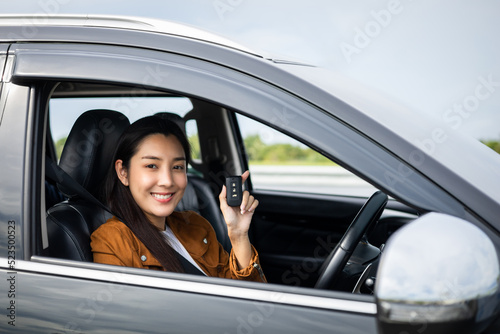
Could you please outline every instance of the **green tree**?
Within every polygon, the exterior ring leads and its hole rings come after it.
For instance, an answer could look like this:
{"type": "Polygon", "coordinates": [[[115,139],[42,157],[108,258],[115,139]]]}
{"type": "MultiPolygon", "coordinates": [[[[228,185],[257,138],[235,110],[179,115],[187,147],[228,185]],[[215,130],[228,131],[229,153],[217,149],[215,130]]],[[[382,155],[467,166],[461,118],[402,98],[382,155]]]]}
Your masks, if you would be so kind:
{"type": "Polygon", "coordinates": [[[201,151],[198,133],[193,135],[189,136],[188,140],[190,144],[191,150],[191,158],[195,160],[201,160],[201,151]]]}
{"type": "Polygon", "coordinates": [[[257,134],[247,136],[244,140],[245,147],[248,155],[249,160],[253,163],[292,164],[335,164],[327,158],[312,149],[298,145],[295,145],[287,143],[265,144],[258,134],[257,134]]]}
{"type": "Polygon", "coordinates": [[[244,140],[244,143],[248,157],[249,161],[262,161],[263,159],[263,152],[266,146],[262,141],[259,135],[255,134],[256,135],[251,135],[247,136],[244,140]]]}
{"type": "Polygon", "coordinates": [[[56,141],[55,146],[57,157],[58,161],[60,159],[64,145],[65,145],[67,138],[68,137],[63,137],[56,141]]]}
{"type": "Polygon", "coordinates": [[[500,142],[495,140],[491,140],[487,141],[480,141],[484,144],[492,149],[498,153],[500,153],[500,142]]]}

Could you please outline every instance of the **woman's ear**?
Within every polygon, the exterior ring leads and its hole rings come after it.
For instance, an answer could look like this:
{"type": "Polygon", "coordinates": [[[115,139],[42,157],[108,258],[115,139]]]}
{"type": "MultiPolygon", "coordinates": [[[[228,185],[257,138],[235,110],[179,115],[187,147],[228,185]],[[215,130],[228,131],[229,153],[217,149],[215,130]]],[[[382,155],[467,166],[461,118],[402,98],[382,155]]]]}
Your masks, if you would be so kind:
{"type": "Polygon", "coordinates": [[[128,180],[128,176],[127,169],[123,165],[123,161],[119,159],[120,160],[116,160],[115,165],[115,170],[117,174],[118,178],[119,178],[123,185],[128,186],[129,184],[128,180]]]}

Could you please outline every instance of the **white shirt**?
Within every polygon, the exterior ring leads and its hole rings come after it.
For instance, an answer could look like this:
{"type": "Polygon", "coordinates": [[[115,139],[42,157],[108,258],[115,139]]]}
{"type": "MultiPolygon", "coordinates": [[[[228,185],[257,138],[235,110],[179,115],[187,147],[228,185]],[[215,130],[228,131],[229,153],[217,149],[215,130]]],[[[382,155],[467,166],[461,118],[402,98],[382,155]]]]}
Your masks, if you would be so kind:
{"type": "Polygon", "coordinates": [[[177,238],[173,232],[167,224],[163,233],[171,247],[175,250],[182,256],[191,263],[197,268],[204,274],[207,275],[199,266],[194,260],[182,244],[177,238]]]}

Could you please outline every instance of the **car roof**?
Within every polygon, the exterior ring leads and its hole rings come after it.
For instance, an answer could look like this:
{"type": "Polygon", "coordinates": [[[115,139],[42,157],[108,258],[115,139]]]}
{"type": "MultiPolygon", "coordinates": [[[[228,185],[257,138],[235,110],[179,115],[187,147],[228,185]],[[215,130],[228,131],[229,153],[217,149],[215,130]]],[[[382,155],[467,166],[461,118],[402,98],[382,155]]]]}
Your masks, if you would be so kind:
{"type": "Polygon", "coordinates": [[[92,27],[110,28],[132,30],[146,31],[184,37],[204,41],[234,49],[248,53],[258,55],[256,51],[250,49],[242,45],[216,34],[187,25],[175,22],[150,18],[129,16],[107,15],[60,14],[50,15],[40,14],[36,15],[0,14],[0,26],[18,25],[33,26],[69,26],[92,27]]]}

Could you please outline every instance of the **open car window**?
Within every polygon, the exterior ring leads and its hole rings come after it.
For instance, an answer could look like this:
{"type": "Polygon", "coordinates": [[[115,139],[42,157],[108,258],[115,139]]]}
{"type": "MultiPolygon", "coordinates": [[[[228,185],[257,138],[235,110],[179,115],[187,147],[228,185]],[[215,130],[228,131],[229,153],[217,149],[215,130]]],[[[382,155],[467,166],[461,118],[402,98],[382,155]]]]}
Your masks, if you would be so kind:
{"type": "MultiPolygon", "coordinates": [[[[166,112],[183,118],[186,132],[193,150],[193,162],[189,172],[206,181],[212,193],[197,194],[198,200],[203,196],[217,197],[221,187],[216,178],[244,171],[246,161],[250,170],[252,187],[255,192],[272,191],[267,195],[259,194],[262,203],[254,217],[250,233],[264,264],[270,282],[282,285],[313,287],[318,275],[321,264],[346,230],[360,206],[376,189],[302,143],[262,123],[235,112],[238,126],[233,128],[228,120],[232,114],[222,106],[193,98],[158,90],[143,90],[138,93],[138,88],[132,86],[93,84],[73,82],[61,82],[54,89],[48,101],[49,118],[48,127],[59,160],[68,135],[77,118],[87,111],[105,109],[121,112],[130,122],[149,115],[166,112]],[[341,205],[342,201],[336,202],[327,196],[332,194],[361,198],[350,203],[350,208],[336,212],[331,206],[341,205]],[[305,202],[314,203],[312,212],[301,212],[305,202]],[[307,272],[307,279],[291,271],[298,267],[307,272]],[[303,234],[302,244],[295,243],[297,233],[303,234]],[[243,137],[244,148],[237,146],[237,137],[243,137]],[[279,247],[268,247],[276,244],[277,239],[283,244],[279,247]],[[308,261],[314,263],[313,269],[307,267],[308,261]],[[321,245],[321,257],[315,254],[321,245]],[[314,194],[327,197],[310,197],[314,194]],[[268,229],[278,231],[269,234],[268,229]],[[290,195],[282,197],[282,192],[290,195]],[[132,92],[141,96],[133,96],[132,92]]],[[[55,184],[46,183],[46,206],[49,211],[65,198],[55,184]]],[[[51,254],[54,247],[58,247],[58,240],[50,239],[45,254],[51,254]]],[[[85,149],[85,143],[81,143],[81,149],[85,149]]],[[[209,214],[207,220],[214,219],[209,214]]],[[[103,215],[102,224],[107,219],[103,215]]],[[[358,271],[353,277],[360,276],[358,271]]],[[[202,215],[207,212],[200,209],[202,215]]]]}
{"type": "MultiPolygon", "coordinates": [[[[329,164],[328,160],[355,172],[378,188],[382,185],[403,200],[429,207],[449,199],[439,195],[436,186],[417,173],[405,175],[404,182],[391,176],[399,176],[402,162],[384,147],[325,111],[287,91],[260,79],[218,64],[172,53],[114,46],[96,45],[93,52],[82,52],[79,45],[23,45],[12,48],[21,62],[16,67],[17,80],[24,82],[33,78],[42,86],[58,83],[49,93],[41,94],[39,116],[43,119],[45,106],[49,117],[46,126],[53,138],[47,142],[60,150],[70,128],[79,114],[91,109],[110,109],[122,112],[131,123],[143,116],[167,111],[183,118],[194,152],[191,173],[204,182],[206,192],[196,196],[200,210],[208,206],[204,201],[208,199],[217,200],[224,176],[240,174],[250,167],[253,187],[260,204],[253,217],[249,235],[258,252],[269,285],[204,277],[194,278],[175,273],[150,271],[91,263],[92,259],[77,261],[50,255],[53,248],[62,245],[63,238],[46,238],[52,231],[43,216],[33,220],[35,232],[33,259],[48,265],[43,267],[49,275],[70,268],[84,268],[85,279],[92,281],[98,279],[114,282],[114,277],[101,278],[102,272],[152,278],[173,279],[182,291],[192,291],[193,286],[179,283],[195,281],[220,286],[246,287],[260,291],[277,289],[290,294],[296,294],[296,287],[313,288],[318,279],[322,264],[343,236],[371,191],[360,197],[343,191],[330,193],[290,186],[284,190],[258,180],[258,171],[252,169],[256,164],[250,158],[250,166],[243,153],[252,149],[243,142],[251,134],[242,116],[234,117],[234,113],[250,118],[265,130],[274,129],[302,143],[291,145],[307,152],[322,152],[314,158],[329,164]],[[276,121],[275,110],[283,111],[290,116],[286,121],[276,121]],[[396,181],[388,184],[387,175],[396,181]],[[44,79],[47,73],[51,73],[51,80],[44,79]],[[43,60],[43,67],[35,66],[43,60]]],[[[363,265],[349,274],[343,286],[333,291],[303,290],[309,296],[330,296],[339,290],[349,292],[348,299],[360,299],[350,294],[363,271],[363,265]]],[[[400,220],[389,224],[378,235],[377,246],[382,245],[393,231],[405,222],[400,220]]],[[[47,193],[43,203],[49,211],[57,201],[47,193]]],[[[148,287],[160,288],[163,282],[144,280],[148,287]]],[[[212,223],[220,213],[216,204],[210,218],[206,217],[212,223]]],[[[82,272],[69,270],[75,279],[81,279],[82,272]]],[[[44,168],[34,168],[32,172],[38,178],[44,168]]],[[[41,197],[34,196],[34,206],[41,206],[41,197]]],[[[294,175],[294,181],[304,181],[303,175],[294,175]]],[[[403,204],[402,211],[416,212],[403,204]]],[[[267,295],[259,299],[273,303],[267,295]]],[[[37,149],[42,148],[38,141],[32,141],[37,149]]],[[[53,185],[46,185],[44,189],[58,189],[53,185]]],[[[35,162],[42,166],[42,155],[35,162]]],[[[238,299],[245,290],[238,290],[238,299]]],[[[369,302],[374,302],[368,292],[369,302]]],[[[254,299],[247,295],[246,300],[254,299]]]]}

